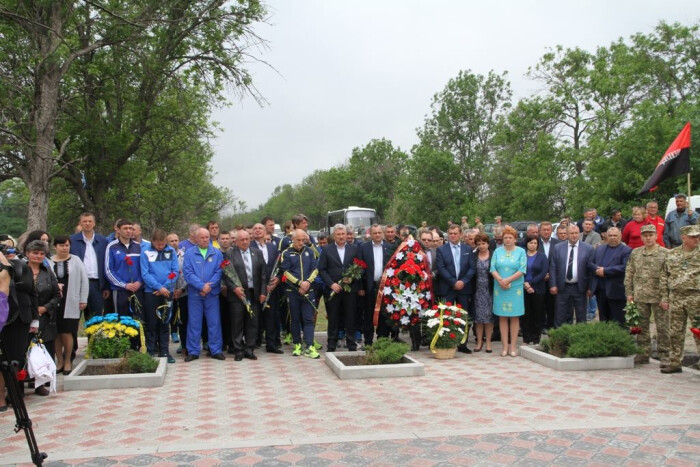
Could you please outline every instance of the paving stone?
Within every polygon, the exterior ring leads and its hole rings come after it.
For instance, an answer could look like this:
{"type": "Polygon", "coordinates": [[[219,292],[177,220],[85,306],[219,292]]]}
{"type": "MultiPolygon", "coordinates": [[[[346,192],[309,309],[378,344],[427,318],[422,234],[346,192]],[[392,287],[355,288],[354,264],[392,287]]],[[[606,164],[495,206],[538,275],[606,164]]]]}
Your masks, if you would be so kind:
{"type": "Polygon", "coordinates": [[[550,453],[555,454],[559,454],[567,450],[567,446],[563,446],[546,443],[541,443],[536,445],[534,449],[537,451],[550,453]]]}
{"type": "Polygon", "coordinates": [[[529,449],[510,445],[505,445],[497,449],[496,452],[503,454],[507,454],[511,455],[518,456],[518,457],[527,455],[530,451],[529,449]]]}
{"type": "Polygon", "coordinates": [[[482,441],[488,442],[501,445],[511,443],[509,442],[513,439],[506,436],[501,435],[497,434],[490,434],[482,436],[482,441]]]}
{"type": "MultiPolygon", "coordinates": [[[[168,457],[167,460],[172,462],[185,463],[191,463],[201,458],[200,457],[189,453],[178,453],[168,457]]],[[[223,452],[225,451],[220,451],[223,452]]]]}
{"type": "Polygon", "coordinates": [[[658,465],[663,465],[666,461],[666,457],[661,455],[640,451],[635,451],[630,454],[629,458],[632,459],[643,461],[651,462],[658,465]]]}
{"type": "Polygon", "coordinates": [[[449,437],[445,442],[448,444],[463,447],[467,447],[471,446],[477,442],[477,440],[471,437],[449,437]]]}
{"type": "Polygon", "coordinates": [[[622,440],[618,439],[613,439],[615,440],[611,440],[608,444],[610,446],[618,447],[628,449],[633,449],[639,446],[639,443],[636,443],[622,440]]]}
{"type": "Polygon", "coordinates": [[[550,463],[541,460],[525,458],[526,459],[520,459],[514,462],[512,465],[518,467],[544,467],[550,465],[550,463]]]}
{"type": "Polygon", "coordinates": [[[134,457],[124,461],[125,464],[136,466],[143,466],[150,465],[161,460],[160,458],[150,455],[141,455],[134,457]]]}
{"type": "Polygon", "coordinates": [[[264,460],[254,464],[255,466],[260,467],[279,467],[291,465],[291,463],[275,459],[266,459],[264,460]]]}
{"type": "Polygon", "coordinates": [[[580,440],[573,443],[570,447],[574,449],[578,449],[595,452],[599,451],[604,445],[592,443],[580,440]]]}
{"type": "Polygon", "coordinates": [[[450,452],[429,449],[419,456],[421,457],[438,461],[447,459],[453,456],[454,453],[450,452]]]}
{"type": "Polygon", "coordinates": [[[677,451],[671,456],[668,457],[671,458],[678,458],[695,462],[696,464],[700,464],[700,453],[696,453],[684,451],[677,451]]]}
{"type": "Polygon", "coordinates": [[[275,446],[271,446],[269,447],[265,447],[257,449],[254,453],[262,457],[270,458],[279,456],[288,452],[275,446]]]}
{"type": "Polygon", "coordinates": [[[297,465],[313,467],[321,467],[326,466],[331,464],[332,462],[331,460],[314,457],[307,457],[297,462],[297,465]]]}
{"type": "MultiPolygon", "coordinates": [[[[300,445],[291,449],[291,453],[292,452],[307,456],[313,456],[325,451],[325,449],[318,445],[308,444],[300,445]]],[[[345,444],[353,444],[351,443],[342,443],[345,444]]]]}
{"type": "Polygon", "coordinates": [[[373,461],[369,459],[359,456],[354,455],[350,455],[343,458],[342,461],[344,464],[355,465],[368,465],[373,461]]]}
{"type": "Polygon", "coordinates": [[[405,464],[414,459],[413,455],[396,452],[389,452],[380,459],[384,462],[389,462],[398,465],[405,464]]]}
{"type": "Polygon", "coordinates": [[[688,444],[698,446],[700,446],[700,438],[698,438],[690,436],[681,436],[683,437],[679,438],[679,443],[684,444],[688,444]]]}
{"type": "Polygon", "coordinates": [[[239,451],[238,451],[231,449],[226,449],[228,450],[223,450],[219,451],[218,456],[219,459],[226,461],[232,461],[240,457],[242,457],[246,455],[246,453],[239,451]]]}
{"type": "Polygon", "coordinates": [[[583,466],[588,464],[588,460],[580,458],[568,456],[559,456],[552,462],[558,465],[571,466],[583,466]]]}
{"type": "Polygon", "coordinates": [[[615,456],[603,453],[597,453],[589,460],[593,461],[598,462],[605,464],[616,465],[620,465],[622,462],[622,458],[615,456]]]}
{"type": "Polygon", "coordinates": [[[570,431],[564,431],[558,430],[551,433],[554,437],[566,439],[571,440],[577,440],[584,436],[583,435],[579,433],[570,431]]]}
{"type": "Polygon", "coordinates": [[[535,432],[523,432],[518,435],[518,439],[529,441],[535,441],[537,442],[542,441],[547,439],[547,435],[543,433],[535,432]]]}

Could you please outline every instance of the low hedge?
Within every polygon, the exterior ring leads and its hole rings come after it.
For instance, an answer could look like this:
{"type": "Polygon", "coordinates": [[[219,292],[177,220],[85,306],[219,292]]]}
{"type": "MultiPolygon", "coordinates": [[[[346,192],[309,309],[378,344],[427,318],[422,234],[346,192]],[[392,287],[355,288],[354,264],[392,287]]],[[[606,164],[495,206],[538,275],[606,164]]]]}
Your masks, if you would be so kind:
{"type": "Polygon", "coordinates": [[[637,350],[636,345],[628,330],[612,322],[595,322],[588,324],[566,325],[548,332],[548,337],[542,340],[540,344],[544,351],[557,357],[578,358],[588,358],[618,356],[624,357],[635,354],[637,350]]]}

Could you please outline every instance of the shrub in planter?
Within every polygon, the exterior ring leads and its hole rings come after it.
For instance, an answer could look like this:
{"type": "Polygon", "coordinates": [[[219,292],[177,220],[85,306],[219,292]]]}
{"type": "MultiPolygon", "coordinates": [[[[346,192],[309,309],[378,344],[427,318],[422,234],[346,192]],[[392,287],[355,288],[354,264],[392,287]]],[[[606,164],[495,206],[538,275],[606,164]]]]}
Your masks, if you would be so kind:
{"type": "Polygon", "coordinates": [[[133,351],[129,351],[125,356],[124,361],[128,373],[152,373],[156,371],[159,361],[148,354],[133,351]]]}
{"type": "Polygon", "coordinates": [[[388,338],[380,338],[371,345],[365,348],[366,361],[369,365],[392,364],[399,363],[403,357],[409,350],[409,345],[406,343],[393,341],[388,338]]]}
{"type": "Polygon", "coordinates": [[[637,350],[636,345],[627,330],[612,322],[597,322],[589,324],[565,325],[557,329],[551,330],[547,338],[543,339],[540,345],[544,351],[557,357],[578,358],[589,358],[619,356],[624,357],[635,354],[637,350]]]}

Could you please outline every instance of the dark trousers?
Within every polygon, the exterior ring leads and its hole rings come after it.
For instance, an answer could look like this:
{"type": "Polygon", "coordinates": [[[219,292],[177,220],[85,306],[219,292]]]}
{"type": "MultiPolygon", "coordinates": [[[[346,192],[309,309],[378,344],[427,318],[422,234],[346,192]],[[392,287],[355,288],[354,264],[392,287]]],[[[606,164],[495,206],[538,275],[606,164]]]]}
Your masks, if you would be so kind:
{"type": "Polygon", "coordinates": [[[356,351],[357,347],[355,340],[355,326],[356,320],[355,316],[357,304],[357,293],[342,291],[326,302],[328,317],[328,351],[335,351],[337,346],[339,327],[341,320],[344,324],[346,335],[347,349],[356,351]]]}
{"type": "Polygon", "coordinates": [[[118,289],[116,290],[112,290],[112,300],[115,312],[122,316],[129,316],[135,319],[143,320],[144,294],[142,289],[134,293],[135,299],[131,299],[132,293],[124,289],[118,289]]]}
{"type": "MultiPolygon", "coordinates": [[[[303,328],[303,337],[304,343],[308,346],[313,345],[314,337],[314,309],[307,299],[296,291],[288,290],[286,294],[291,317],[290,322],[290,328],[292,335],[294,344],[298,344],[302,342],[301,332],[303,328]]],[[[313,292],[308,294],[311,300],[313,300],[313,292]]]]}
{"type": "Polygon", "coordinates": [[[607,298],[603,290],[598,290],[596,293],[600,321],[613,321],[617,322],[621,325],[625,325],[625,315],[624,308],[626,304],[626,299],[611,299],[607,298]]]}
{"type": "Polygon", "coordinates": [[[255,299],[254,289],[246,289],[246,296],[250,303],[254,316],[250,315],[242,301],[234,294],[233,300],[228,302],[228,308],[230,311],[230,317],[231,326],[230,331],[233,343],[233,348],[236,353],[243,353],[244,350],[251,351],[255,350],[258,330],[259,300],[255,299]]]}
{"type": "Polygon", "coordinates": [[[280,333],[280,318],[279,314],[280,304],[280,299],[282,296],[281,289],[278,285],[271,293],[266,310],[261,310],[265,325],[265,342],[267,348],[276,348],[281,346],[280,333]]]}
{"type": "MultiPolygon", "coordinates": [[[[220,318],[222,333],[223,350],[229,348],[233,348],[233,340],[231,332],[232,327],[230,309],[228,298],[221,294],[219,295],[220,303],[220,318]]],[[[232,294],[232,291],[227,291],[227,294],[232,294]]],[[[205,342],[207,342],[206,335],[205,337],[205,342]]]]}
{"type": "Polygon", "coordinates": [[[556,312],[556,296],[547,291],[544,296],[544,307],[545,311],[543,319],[542,327],[546,329],[550,329],[554,327],[555,318],[556,312]]]}
{"type": "Polygon", "coordinates": [[[102,295],[102,291],[100,287],[99,279],[89,279],[89,291],[87,305],[84,311],[84,316],[86,321],[96,315],[102,315],[104,308],[104,301],[102,295]]]}
{"type": "Polygon", "coordinates": [[[187,345],[187,335],[188,313],[188,302],[187,295],[179,298],[175,303],[174,301],[174,306],[178,306],[179,316],[179,324],[176,324],[176,328],[179,332],[180,340],[182,349],[186,351],[187,345]]]}
{"type": "MultiPolygon", "coordinates": [[[[363,330],[365,345],[371,345],[373,342],[375,329],[373,324],[374,316],[374,312],[378,290],[379,282],[374,282],[372,289],[365,292],[364,301],[364,326],[363,330]]],[[[379,330],[382,329],[382,333],[385,337],[389,335],[389,328],[381,321],[383,321],[380,314],[377,330],[379,336],[379,330]]]]}
{"type": "Polygon", "coordinates": [[[523,339],[524,342],[539,342],[542,328],[542,324],[545,318],[546,313],[545,306],[545,298],[548,293],[543,294],[533,293],[528,293],[524,291],[524,301],[525,313],[522,319],[523,339]]]}
{"type": "MultiPolygon", "coordinates": [[[[154,355],[165,356],[169,355],[169,324],[164,323],[157,316],[157,308],[164,304],[166,301],[163,297],[157,296],[152,293],[145,293],[144,302],[145,337],[147,350],[149,354],[154,355]]],[[[164,314],[168,311],[162,311],[164,314]]]]}
{"type": "Polygon", "coordinates": [[[586,293],[579,291],[577,284],[566,284],[558,289],[555,320],[554,327],[557,328],[565,324],[573,324],[574,313],[577,323],[585,323],[587,319],[587,306],[586,293]]]}

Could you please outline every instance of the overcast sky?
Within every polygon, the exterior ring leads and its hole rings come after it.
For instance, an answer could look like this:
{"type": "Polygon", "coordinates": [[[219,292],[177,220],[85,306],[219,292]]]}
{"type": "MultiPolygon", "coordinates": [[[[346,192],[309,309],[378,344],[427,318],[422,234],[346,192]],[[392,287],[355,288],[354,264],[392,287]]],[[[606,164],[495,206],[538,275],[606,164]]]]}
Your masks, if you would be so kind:
{"type": "Polygon", "coordinates": [[[327,169],[346,161],[353,148],[363,146],[375,138],[386,138],[407,152],[417,141],[416,128],[422,126],[433,96],[463,69],[486,75],[489,70],[508,71],[515,99],[532,95],[539,86],[524,76],[529,66],[534,66],[547,48],[561,45],[591,50],[638,32],[649,33],[662,20],[689,25],[700,20],[700,0],[599,0],[593,1],[507,0],[499,1],[419,0],[268,0],[269,22],[256,28],[257,33],[268,41],[269,48],[256,54],[276,69],[253,63],[249,65],[256,87],[269,103],[261,107],[251,98],[231,97],[232,107],[215,111],[212,118],[222,129],[214,143],[215,184],[229,188],[252,209],[265,202],[278,184],[296,184],[316,169],[327,169]]]}

